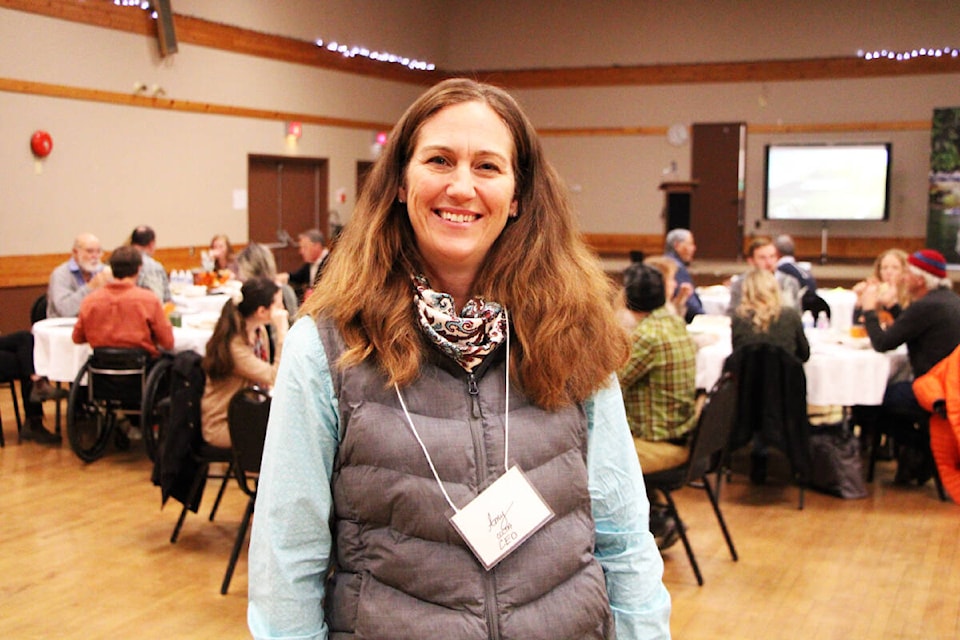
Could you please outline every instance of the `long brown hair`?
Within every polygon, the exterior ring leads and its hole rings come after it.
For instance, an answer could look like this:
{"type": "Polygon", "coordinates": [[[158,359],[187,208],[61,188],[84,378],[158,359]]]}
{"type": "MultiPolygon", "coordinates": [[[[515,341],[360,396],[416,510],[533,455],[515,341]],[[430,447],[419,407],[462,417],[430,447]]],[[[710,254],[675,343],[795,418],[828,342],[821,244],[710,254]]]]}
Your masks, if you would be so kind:
{"type": "Polygon", "coordinates": [[[421,272],[424,265],[405,206],[396,199],[423,124],[443,108],[460,103],[481,102],[494,109],[511,132],[515,148],[514,167],[519,216],[512,218],[491,248],[475,279],[473,294],[504,304],[509,313],[518,347],[513,349],[511,368],[527,395],[542,408],[551,409],[582,401],[599,388],[628,357],[629,345],[614,316],[612,283],[578,234],[571,205],[560,179],[545,157],[535,130],[513,98],[501,89],[465,79],[450,79],[437,84],[418,98],[400,119],[371,170],[352,216],[331,256],[319,286],[304,304],[304,314],[330,316],[339,328],[347,346],[340,364],[349,367],[374,356],[390,384],[407,385],[417,378],[423,356],[420,332],[413,319],[410,275],[421,272]]]}
{"type": "Polygon", "coordinates": [[[230,346],[235,336],[243,336],[246,340],[246,320],[262,306],[270,308],[279,286],[268,277],[253,277],[244,282],[241,289],[242,299],[238,304],[229,299],[221,309],[221,314],[207,343],[201,365],[208,378],[216,380],[226,378],[231,374],[234,368],[234,361],[230,346]]]}

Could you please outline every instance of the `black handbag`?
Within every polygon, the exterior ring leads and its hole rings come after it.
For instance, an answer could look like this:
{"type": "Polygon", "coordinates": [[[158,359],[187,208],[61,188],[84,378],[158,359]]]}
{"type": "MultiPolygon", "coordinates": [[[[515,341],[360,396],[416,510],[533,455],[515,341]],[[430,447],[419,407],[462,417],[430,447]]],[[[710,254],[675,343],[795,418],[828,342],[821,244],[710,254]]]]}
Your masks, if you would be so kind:
{"type": "Polygon", "coordinates": [[[843,423],[813,427],[810,437],[812,468],[810,483],[811,488],[838,497],[848,499],[857,499],[867,497],[867,492],[863,475],[859,441],[843,423]]]}

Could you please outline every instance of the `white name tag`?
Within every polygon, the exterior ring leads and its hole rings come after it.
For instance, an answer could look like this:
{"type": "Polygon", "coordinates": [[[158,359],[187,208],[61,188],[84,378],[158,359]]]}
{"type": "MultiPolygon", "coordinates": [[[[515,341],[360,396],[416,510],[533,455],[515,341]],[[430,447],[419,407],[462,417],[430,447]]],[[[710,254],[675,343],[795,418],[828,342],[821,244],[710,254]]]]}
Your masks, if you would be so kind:
{"type": "Polygon", "coordinates": [[[528,538],[554,517],[554,513],[518,467],[514,466],[476,497],[465,507],[451,517],[450,521],[488,571],[522,544],[528,538]]]}

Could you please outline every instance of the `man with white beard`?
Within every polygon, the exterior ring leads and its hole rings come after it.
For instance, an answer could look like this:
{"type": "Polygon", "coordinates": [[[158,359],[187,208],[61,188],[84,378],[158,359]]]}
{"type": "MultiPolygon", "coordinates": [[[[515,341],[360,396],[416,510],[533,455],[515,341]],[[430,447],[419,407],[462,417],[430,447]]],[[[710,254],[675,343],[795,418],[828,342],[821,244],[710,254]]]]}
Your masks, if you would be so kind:
{"type": "Polygon", "coordinates": [[[99,239],[91,233],[81,233],[74,241],[71,258],[54,269],[50,277],[47,295],[47,317],[77,317],[82,300],[90,293],[113,279],[109,266],[101,262],[102,251],[99,239]]]}

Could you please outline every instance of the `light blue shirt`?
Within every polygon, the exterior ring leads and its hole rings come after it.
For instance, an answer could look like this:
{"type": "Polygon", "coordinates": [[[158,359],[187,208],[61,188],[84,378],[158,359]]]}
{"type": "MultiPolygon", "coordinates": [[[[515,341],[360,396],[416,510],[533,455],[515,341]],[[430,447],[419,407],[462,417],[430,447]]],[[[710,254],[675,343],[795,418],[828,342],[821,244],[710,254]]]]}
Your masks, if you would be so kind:
{"type": "MultiPolygon", "coordinates": [[[[332,541],[330,522],[333,502],[330,481],[340,436],[338,407],[326,356],[313,319],[303,317],[289,331],[274,389],[250,544],[248,624],[255,639],[289,638],[325,640],[328,636],[322,604],[332,541]]],[[[670,597],[662,582],[663,562],[648,526],[649,505],[616,378],[612,377],[607,385],[584,403],[588,419],[588,479],[596,530],[596,555],[602,567],[619,640],[669,639],[670,597]]]]}

